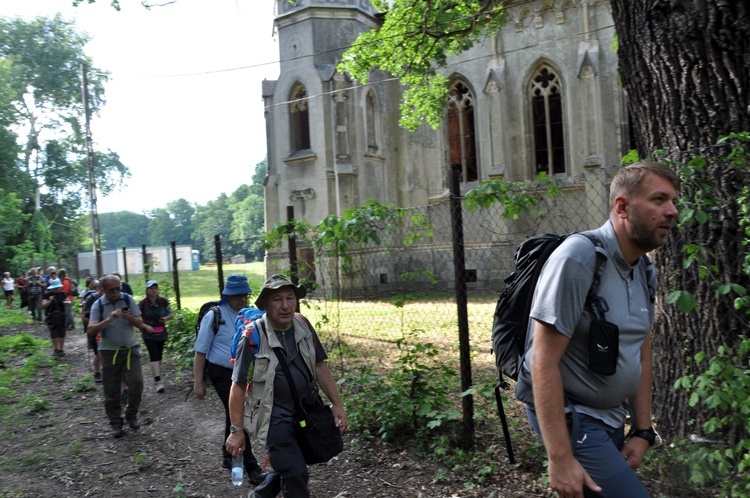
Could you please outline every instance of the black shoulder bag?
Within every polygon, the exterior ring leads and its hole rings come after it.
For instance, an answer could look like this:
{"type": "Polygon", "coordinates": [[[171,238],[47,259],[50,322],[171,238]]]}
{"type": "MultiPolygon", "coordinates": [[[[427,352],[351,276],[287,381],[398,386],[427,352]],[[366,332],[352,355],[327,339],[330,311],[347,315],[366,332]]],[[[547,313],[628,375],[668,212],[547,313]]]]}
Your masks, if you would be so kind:
{"type": "Polygon", "coordinates": [[[323,402],[318,391],[318,386],[316,382],[312,382],[313,389],[311,393],[305,392],[304,407],[298,394],[288,365],[281,348],[273,348],[288,382],[296,409],[296,416],[295,433],[298,444],[304,456],[305,462],[309,465],[327,462],[343,451],[343,437],[335,422],[331,407],[323,402]]]}

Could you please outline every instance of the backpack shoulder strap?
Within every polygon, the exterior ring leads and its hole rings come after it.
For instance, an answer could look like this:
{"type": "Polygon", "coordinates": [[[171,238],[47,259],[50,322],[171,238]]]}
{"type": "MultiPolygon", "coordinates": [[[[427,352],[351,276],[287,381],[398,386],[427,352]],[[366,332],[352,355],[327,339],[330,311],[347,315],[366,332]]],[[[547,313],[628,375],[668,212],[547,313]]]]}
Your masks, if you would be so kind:
{"type": "Polygon", "coordinates": [[[601,283],[606,267],[607,256],[602,242],[597,236],[590,232],[582,232],[579,234],[584,236],[591,241],[596,252],[596,267],[592,284],[586,298],[586,306],[590,307],[598,319],[604,320],[606,311],[609,311],[609,306],[605,299],[597,295],[598,289],[601,283]]]}
{"type": "Polygon", "coordinates": [[[216,335],[219,329],[222,324],[226,323],[222,316],[220,307],[217,305],[212,305],[208,310],[213,312],[213,327],[214,335],[216,335]]]}

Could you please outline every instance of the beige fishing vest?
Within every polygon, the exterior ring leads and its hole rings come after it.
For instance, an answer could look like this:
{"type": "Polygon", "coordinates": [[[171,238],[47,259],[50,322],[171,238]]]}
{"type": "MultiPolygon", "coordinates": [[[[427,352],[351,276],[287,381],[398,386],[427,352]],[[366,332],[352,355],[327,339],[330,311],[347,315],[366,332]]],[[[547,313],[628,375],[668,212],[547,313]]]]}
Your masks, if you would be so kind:
{"type": "MultiPolygon", "coordinates": [[[[267,314],[259,320],[263,320],[265,327],[260,327],[259,333],[260,341],[259,351],[255,357],[252,378],[244,404],[244,426],[250,435],[257,438],[265,445],[269,426],[274,396],[273,386],[278,359],[272,348],[282,346],[267,319],[267,314]]],[[[300,354],[314,378],[316,374],[315,365],[316,357],[312,332],[305,319],[301,318],[301,314],[295,314],[293,321],[294,337],[300,354]]]]}

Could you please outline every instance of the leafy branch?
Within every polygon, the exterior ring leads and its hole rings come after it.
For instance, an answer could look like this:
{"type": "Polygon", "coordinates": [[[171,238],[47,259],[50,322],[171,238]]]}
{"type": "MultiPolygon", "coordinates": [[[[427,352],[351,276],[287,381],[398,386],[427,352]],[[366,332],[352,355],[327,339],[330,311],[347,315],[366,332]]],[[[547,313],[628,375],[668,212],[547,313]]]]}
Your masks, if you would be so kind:
{"type": "Polygon", "coordinates": [[[487,33],[501,28],[504,21],[503,1],[499,0],[470,1],[442,0],[395,0],[391,2],[377,0],[372,4],[385,13],[385,20],[380,28],[362,33],[350,48],[344,54],[338,68],[363,83],[367,83],[371,71],[378,69],[397,77],[406,88],[401,106],[402,114],[400,121],[401,126],[411,131],[426,123],[437,130],[442,120],[448,89],[446,76],[438,73],[438,69],[446,66],[448,57],[464,52],[470,48],[487,33]]]}

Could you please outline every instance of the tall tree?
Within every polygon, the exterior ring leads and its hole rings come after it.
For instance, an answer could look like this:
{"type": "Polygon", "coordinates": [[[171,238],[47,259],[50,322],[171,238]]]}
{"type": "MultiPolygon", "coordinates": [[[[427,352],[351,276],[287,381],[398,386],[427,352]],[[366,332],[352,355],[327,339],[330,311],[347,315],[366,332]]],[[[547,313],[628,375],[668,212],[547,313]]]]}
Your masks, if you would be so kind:
{"type": "Polygon", "coordinates": [[[233,217],[228,196],[223,193],[214,201],[209,201],[206,206],[198,206],[194,218],[193,246],[201,252],[202,258],[206,261],[216,261],[215,236],[220,235],[222,255],[225,259],[235,253],[235,248],[230,236],[231,225],[233,217]]]}
{"type": "Polygon", "coordinates": [[[717,294],[717,283],[729,281],[749,286],[742,272],[743,251],[739,229],[738,194],[748,181],[747,176],[724,160],[729,149],[715,146],[720,136],[750,130],[750,4],[742,1],[716,0],[657,1],[649,0],[611,0],[612,12],[620,42],[618,53],[622,81],[629,98],[628,108],[635,124],[638,149],[643,157],[659,149],[665,150],[671,159],[684,162],[697,155],[708,158],[705,179],[714,186],[713,218],[705,225],[690,224],[656,254],[656,263],[662,275],[659,299],[664,304],[669,290],[682,289],[691,291],[697,300],[697,312],[682,313],[674,306],[666,306],[666,312],[657,322],[653,339],[655,354],[655,372],[654,411],[658,419],[670,422],[664,429],[681,436],[700,428],[707,414],[691,409],[686,393],[672,388],[678,378],[690,372],[694,355],[703,350],[710,359],[722,345],[736,350],[741,332],[748,333],[747,321],[734,310],[732,301],[735,296],[717,294]],[[708,276],[695,265],[683,269],[684,249],[694,244],[713,249],[706,264],[716,270],[708,276]]]}
{"type": "Polygon", "coordinates": [[[147,216],[143,214],[138,214],[128,211],[120,211],[113,213],[103,213],[99,215],[100,232],[102,236],[102,249],[107,250],[117,250],[123,247],[140,247],[148,241],[148,232],[149,220],[147,216]]]}
{"type": "MultiPolygon", "coordinates": [[[[84,114],[81,93],[81,67],[90,67],[88,92],[91,112],[97,113],[103,103],[103,85],[107,78],[106,73],[93,67],[92,60],[83,53],[88,37],[77,32],[74,25],[57,15],[53,18],[39,18],[29,21],[21,19],[0,19],[0,121],[3,125],[3,132],[0,136],[0,170],[11,174],[3,175],[3,185],[12,189],[24,203],[22,207],[26,213],[41,207],[48,219],[60,226],[76,227],[74,231],[58,231],[66,240],[58,240],[72,255],[76,243],[66,239],[71,234],[78,236],[80,209],[86,204],[88,183],[87,158],[82,121],[84,114]],[[11,141],[21,145],[10,147],[11,141]],[[55,206],[66,205],[62,210],[55,206]]],[[[115,153],[95,151],[97,187],[104,195],[130,175],[115,153]]]]}

